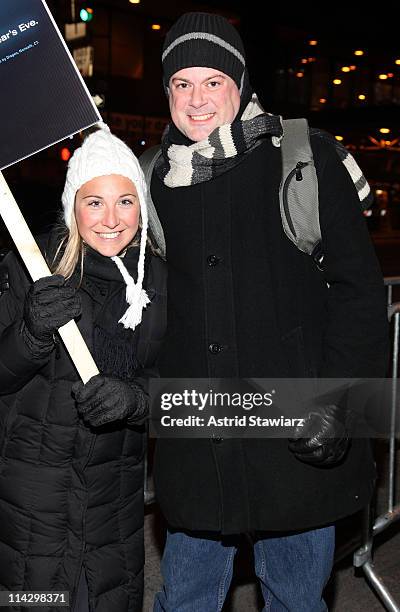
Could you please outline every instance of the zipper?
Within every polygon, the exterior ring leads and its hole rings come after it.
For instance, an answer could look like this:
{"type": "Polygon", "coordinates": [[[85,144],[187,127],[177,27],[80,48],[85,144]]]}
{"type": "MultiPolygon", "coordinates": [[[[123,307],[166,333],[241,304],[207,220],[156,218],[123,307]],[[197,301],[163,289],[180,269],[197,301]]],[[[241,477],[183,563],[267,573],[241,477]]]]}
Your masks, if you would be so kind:
{"type": "Polygon", "coordinates": [[[296,165],[295,169],[296,173],[296,181],[300,181],[303,180],[302,171],[301,173],[302,168],[303,168],[308,165],[309,162],[298,162],[296,165]]]}
{"type": "Polygon", "coordinates": [[[87,457],[83,466],[83,471],[85,470],[92,456],[97,435],[92,433],[93,437],[90,443],[89,451],[87,457]]]}
{"type": "Polygon", "coordinates": [[[294,169],[290,171],[285,181],[283,189],[283,205],[286,217],[291,231],[295,238],[297,236],[293,222],[290,214],[287,196],[289,185],[294,175],[296,176],[296,181],[300,181],[304,179],[301,171],[304,167],[308,166],[310,162],[303,162],[299,161],[296,165],[294,169]]]}
{"type": "Polygon", "coordinates": [[[60,341],[58,335],[54,334],[53,335],[53,340],[55,347],[55,359],[58,360],[59,360],[61,356],[60,345],[60,341]]]}
{"type": "Polygon", "coordinates": [[[89,449],[87,457],[83,466],[82,474],[85,482],[86,492],[86,498],[85,502],[81,505],[82,511],[82,543],[80,557],[80,561],[78,573],[73,585],[72,592],[71,594],[74,593],[76,597],[80,576],[81,571],[84,566],[84,562],[86,542],[86,514],[88,502],[88,495],[87,482],[86,477],[84,473],[87,466],[92,456],[95,444],[96,438],[96,434],[93,434],[93,437],[90,443],[89,449]]]}

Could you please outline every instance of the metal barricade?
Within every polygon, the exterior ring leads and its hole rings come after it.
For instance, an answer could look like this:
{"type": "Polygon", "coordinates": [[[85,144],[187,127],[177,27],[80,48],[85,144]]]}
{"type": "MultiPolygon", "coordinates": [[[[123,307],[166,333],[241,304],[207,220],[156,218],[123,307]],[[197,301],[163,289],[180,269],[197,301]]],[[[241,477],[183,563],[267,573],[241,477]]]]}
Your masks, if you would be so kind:
{"type": "Polygon", "coordinates": [[[384,279],[384,283],[387,288],[387,303],[388,307],[392,304],[393,300],[393,287],[396,286],[400,285],[400,276],[391,276],[389,277],[385,277],[384,279]]]}
{"type": "MultiPolygon", "coordinates": [[[[394,523],[400,519],[400,502],[396,506],[395,483],[396,441],[396,427],[398,382],[399,339],[400,321],[400,302],[391,304],[392,293],[390,294],[388,313],[389,320],[393,322],[393,348],[392,371],[389,449],[389,475],[387,507],[385,512],[372,520],[372,506],[368,507],[364,513],[363,536],[362,546],[354,553],[353,560],[354,567],[362,568],[367,579],[381,600],[386,610],[393,612],[400,612],[400,604],[394,600],[389,590],[375,568],[372,560],[374,538],[394,523]]],[[[390,287],[394,284],[400,284],[399,276],[391,279],[385,279],[385,283],[390,287]],[[399,282],[389,282],[394,278],[399,282]]]]}

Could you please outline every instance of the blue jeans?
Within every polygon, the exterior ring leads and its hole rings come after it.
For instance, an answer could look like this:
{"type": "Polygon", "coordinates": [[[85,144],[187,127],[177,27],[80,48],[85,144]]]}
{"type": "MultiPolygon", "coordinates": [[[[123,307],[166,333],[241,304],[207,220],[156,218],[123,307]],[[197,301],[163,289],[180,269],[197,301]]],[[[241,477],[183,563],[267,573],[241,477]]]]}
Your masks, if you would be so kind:
{"type": "MultiPolygon", "coordinates": [[[[334,526],[324,528],[307,531],[281,537],[272,536],[254,541],[255,572],[259,579],[265,603],[264,612],[325,612],[327,608],[321,594],[330,576],[333,562],[335,533],[334,526]]],[[[232,579],[233,561],[237,548],[229,539],[205,538],[197,537],[194,531],[190,536],[186,533],[169,531],[161,565],[164,582],[163,590],[156,595],[153,612],[221,612],[232,579]]]]}

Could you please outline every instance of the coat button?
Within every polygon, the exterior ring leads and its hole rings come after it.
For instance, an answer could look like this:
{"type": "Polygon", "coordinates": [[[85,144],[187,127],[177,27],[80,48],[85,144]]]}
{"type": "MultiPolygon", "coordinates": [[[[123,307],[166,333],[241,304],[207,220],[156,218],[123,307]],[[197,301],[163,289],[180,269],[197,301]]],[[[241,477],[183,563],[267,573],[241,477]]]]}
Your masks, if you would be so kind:
{"type": "Polygon", "coordinates": [[[209,352],[213,354],[218,354],[222,349],[221,345],[218,343],[210,343],[208,347],[209,352]]]}
{"type": "Polygon", "coordinates": [[[217,265],[220,261],[220,259],[218,256],[214,255],[209,255],[207,258],[207,260],[208,266],[213,267],[217,265]]]}
{"type": "Polygon", "coordinates": [[[216,444],[221,444],[223,442],[223,438],[221,437],[217,437],[213,438],[213,443],[216,444]]]}

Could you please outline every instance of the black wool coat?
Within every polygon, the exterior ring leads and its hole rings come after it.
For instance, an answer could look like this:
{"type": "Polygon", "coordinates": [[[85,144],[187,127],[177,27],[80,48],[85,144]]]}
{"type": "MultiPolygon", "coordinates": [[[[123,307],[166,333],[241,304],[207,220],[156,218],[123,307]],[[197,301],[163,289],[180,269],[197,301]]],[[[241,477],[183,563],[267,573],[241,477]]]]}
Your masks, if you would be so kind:
{"type": "MultiPolygon", "coordinates": [[[[62,344],[58,344],[47,359],[32,359],[20,333],[25,294],[30,284],[22,264],[12,252],[2,262],[9,275],[9,289],[0,296],[0,590],[68,591],[73,605],[82,564],[86,570],[91,610],[97,612],[139,612],[142,608],[143,570],[143,461],[146,448],[144,426],[128,426],[122,421],[94,430],[79,418],[70,388],[79,377],[62,344]]],[[[165,265],[159,258],[151,256],[144,283],[151,301],[143,313],[141,326],[133,333],[138,334],[137,357],[141,365],[136,373],[143,384],[152,373],[164,330],[166,294],[165,265]]],[[[82,315],[77,322],[89,349],[93,350],[93,327],[117,292],[125,292],[125,282],[100,282],[99,278],[84,274],[79,292],[82,302],[82,315]]]]}
{"type": "MultiPolygon", "coordinates": [[[[320,217],[326,271],[322,275],[310,257],[297,249],[284,234],[280,214],[278,193],[281,176],[280,150],[267,139],[235,167],[210,181],[187,187],[167,188],[153,172],[151,191],[166,237],[168,269],[168,328],[160,363],[160,376],[165,377],[260,377],[380,377],[386,375],[388,352],[388,326],[382,277],[351,178],[331,145],[314,135],[311,140],[319,183],[320,217]]],[[[286,439],[159,439],[156,446],[155,484],[158,501],[169,524],[178,529],[214,531],[229,534],[255,530],[287,531],[305,529],[331,523],[364,507],[373,492],[375,474],[373,458],[368,440],[354,439],[345,460],[339,465],[325,469],[301,463],[289,452],[286,439]]]]}

